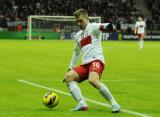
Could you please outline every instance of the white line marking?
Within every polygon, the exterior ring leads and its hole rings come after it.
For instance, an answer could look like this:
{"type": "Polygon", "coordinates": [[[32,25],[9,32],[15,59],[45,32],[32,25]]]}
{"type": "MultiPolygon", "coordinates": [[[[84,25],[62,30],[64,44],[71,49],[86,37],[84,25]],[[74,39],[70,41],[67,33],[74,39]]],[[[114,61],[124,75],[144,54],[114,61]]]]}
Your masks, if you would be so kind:
{"type": "MultiPolygon", "coordinates": [[[[24,80],[17,80],[17,81],[27,84],[41,88],[49,90],[52,90],[59,93],[69,96],[70,96],[72,95],[68,93],[54,88],[51,88],[38,84],[24,80]]],[[[137,112],[133,111],[130,111],[125,109],[121,109],[121,111],[129,114],[136,115],[142,117],[152,117],[152,116],[137,112]]],[[[97,101],[87,98],[85,98],[86,101],[91,102],[95,104],[102,105],[100,106],[105,106],[110,108],[112,107],[108,104],[97,101]]]]}
{"type": "MultiPolygon", "coordinates": [[[[160,82],[160,79],[114,79],[114,80],[104,80],[102,79],[102,82],[160,82]]],[[[51,82],[59,82],[63,80],[59,80],[58,79],[51,82]]],[[[34,80],[34,81],[44,81],[44,80],[34,80]]],[[[50,80],[48,80],[49,82],[50,80]]],[[[45,80],[46,81],[46,80],[45,80]]]]}
{"type": "Polygon", "coordinates": [[[118,80],[114,79],[116,80],[102,80],[102,82],[152,82],[150,81],[155,82],[159,82],[160,80],[160,79],[138,79],[140,80],[134,79],[116,79],[118,80]]]}

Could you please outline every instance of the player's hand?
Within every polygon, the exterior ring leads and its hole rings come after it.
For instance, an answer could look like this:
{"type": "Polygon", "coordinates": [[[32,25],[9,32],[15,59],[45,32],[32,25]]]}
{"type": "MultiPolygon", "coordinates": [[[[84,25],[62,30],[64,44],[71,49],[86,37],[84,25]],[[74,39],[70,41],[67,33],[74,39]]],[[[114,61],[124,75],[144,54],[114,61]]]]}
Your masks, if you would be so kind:
{"type": "Polygon", "coordinates": [[[64,84],[65,80],[64,78],[62,82],[63,82],[64,84]]]}
{"type": "Polygon", "coordinates": [[[68,73],[71,69],[70,67],[68,70],[68,73]]]}
{"type": "Polygon", "coordinates": [[[106,28],[106,31],[112,32],[116,30],[116,27],[111,23],[109,23],[106,28]]]}

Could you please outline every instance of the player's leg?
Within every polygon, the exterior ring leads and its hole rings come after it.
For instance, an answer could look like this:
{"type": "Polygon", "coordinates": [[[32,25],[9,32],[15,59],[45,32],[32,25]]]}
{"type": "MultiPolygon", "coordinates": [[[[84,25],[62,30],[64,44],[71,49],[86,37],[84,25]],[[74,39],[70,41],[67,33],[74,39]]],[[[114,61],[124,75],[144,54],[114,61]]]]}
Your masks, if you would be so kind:
{"type": "Polygon", "coordinates": [[[110,102],[112,106],[112,112],[115,113],[120,111],[120,106],[119,105],[114,98],[111,93],[107,86],[99,80],[99,75],[95,72],[90,72],[89,77],[89,83],[91,84],[96,88],[97,88],[104,98],[110,102]]]}
{"type": "Polygon", "coordinates": [[[138,39],[139,49],[141,45],[140,34],[138,34],[138,39]]]}
{"type": "Polygon", "coordinates": [[[81,91],[79,87],[76,82],[79,82],[80,81],[80,77],[79,76],[75,70],[71,70],[65,75],[65,79],[64,80],[67,85],[68,89],[69,87],[70,92],[75,100],[79,103],[78,104],[76,107],[77,108],[71,109],[71,111],[84,110],[88,110],[88,107],[81,93],[81,91]]]}
{"type": "Polygon", "coordinates": [[[141,44],[140,45],[140,49],[143,49],[144,41],[144,34],[142,34],[140,38],[141,44]]]}
{"type": "Polygon", "coordinates": [[[112,112],[118,112],[120,111],[120,107],[118,103],[116,101],[112,95],[110,91],[106,85],[100,81],[100,76],[103,70],[103,64],[99,62],[94,62],[96,63],[91,64],[90,68],[89,79],[89,83],[91,84],[96,88],[97,88],[104,98],[110,102],[112,106],[112,112]]]}
{"type": "Polygon", "coordinates": [[[139,48],[142,49],[143,49],[143,43],[144,45],[143,37],[144,39],[144,34],[139,34],[138,39],[139,37],[139,48]]]}

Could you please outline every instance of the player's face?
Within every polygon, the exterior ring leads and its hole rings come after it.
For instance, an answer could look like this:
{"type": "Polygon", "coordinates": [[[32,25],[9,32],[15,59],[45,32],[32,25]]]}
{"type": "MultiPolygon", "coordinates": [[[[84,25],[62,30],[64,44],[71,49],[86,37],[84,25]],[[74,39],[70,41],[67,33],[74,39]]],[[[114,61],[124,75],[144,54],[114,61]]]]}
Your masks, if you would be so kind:
{"type": "Polygon", "coordinates": [[[89,22],[88,17],[81,15],[78,17],[76,17],[76,21],[77,25],[81,28],[80,29],[84,30],[87,26],[88,22],[89,22]]]}
{"type": "Polygon", "coordinates": [[[138,21],[142,21],[142,17],[138,17],[138,21]]]}

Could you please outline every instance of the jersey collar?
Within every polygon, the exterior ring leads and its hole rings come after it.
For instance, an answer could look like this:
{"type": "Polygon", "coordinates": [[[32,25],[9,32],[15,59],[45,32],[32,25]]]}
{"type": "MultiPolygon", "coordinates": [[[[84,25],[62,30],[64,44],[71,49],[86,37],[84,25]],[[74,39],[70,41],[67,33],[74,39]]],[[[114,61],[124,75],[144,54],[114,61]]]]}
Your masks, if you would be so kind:
{"type": "Polygon", "coordinates": [[[90,23],[89,21],[86,27],[83,31],[86,31],[90,24],[90,23]]]}

